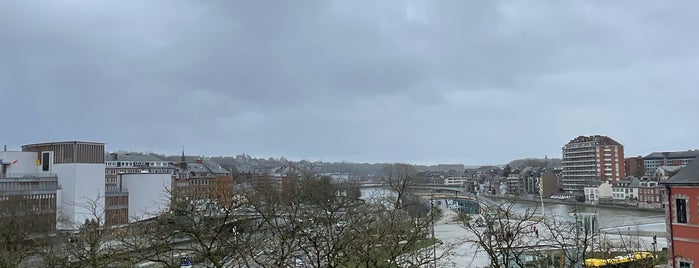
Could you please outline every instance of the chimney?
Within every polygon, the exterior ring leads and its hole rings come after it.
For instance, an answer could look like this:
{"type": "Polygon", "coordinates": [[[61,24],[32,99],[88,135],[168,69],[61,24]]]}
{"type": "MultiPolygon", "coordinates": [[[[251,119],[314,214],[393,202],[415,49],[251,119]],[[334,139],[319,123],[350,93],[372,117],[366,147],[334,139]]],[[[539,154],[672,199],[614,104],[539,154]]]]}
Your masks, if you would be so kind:
{"type": "Polygon", "coordinates": [[[7,145],[4,145],[3,151],[5,151],[6,153],[7,149],[7,145]]]}

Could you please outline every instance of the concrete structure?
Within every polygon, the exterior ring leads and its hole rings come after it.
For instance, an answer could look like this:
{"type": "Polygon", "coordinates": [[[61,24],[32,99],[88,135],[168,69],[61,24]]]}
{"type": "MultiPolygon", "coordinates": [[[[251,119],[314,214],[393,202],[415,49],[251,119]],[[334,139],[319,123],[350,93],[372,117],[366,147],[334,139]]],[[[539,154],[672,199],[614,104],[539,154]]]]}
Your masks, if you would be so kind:
{"type": "Polygon", "coordinates": [[[59,229],[74,229],[87,219],[103,218],[104,196],[105,190],[103,177],[104,171],[104,144],[99,143],[76,141],[58,142],[24,145],[21,152],[1,152],[2,163],[0,172],[2,192],[3,196],[20,196],[32,203],[31,210],[38,209],[52,215],[54,225],[59,229]]]}
{"type": "MultiPolygon", "coordinates": [[[[117,178],[117,188],[111,193],[125,193],[128,198],[126,203],[127,217],[127,222],[132,222],[152,218],[166,211],[170,201],[170,194],[172,186],[172,178],[171,174],[144,173],[135,173],[133,174],[120,174],[117,178]]],[[[112,206],[117,206],[120,208],[125,205],[121,203],[108,203],[108,210],[112,206]]],[[[113,218],[111,224],[123,224],[123,222],[118,222],[113,218]]],[[[115,194],[114,196],[124,196],[115,194]]]]}
{"type": "Polygon", "coordinates": [[[27,222],[31,222],[35,232],[55,229],[57,216],[56,213],[56,207],[59,191],[58,178],[55,174],[48,172],[41,172],[39,166],[35,164],[37,154],[32,152],[2,151],[0,154],[0,217],[9,217],[20,218],[27,222]]]}
{"type": "Polygon", "coordinates": [[[613,184],[618,180],[625,177],[624,158],[624,152],[623,145],[612,139],[605,136],[596,135],[594,136],[580,136],[573,139],[562,148],[563,157],[562,162],[561,185],[563,192],[581,196],[584,194],[584,187],[591,184],[595,181],[609,181],[613,184]]]}
{"type": "Polygon", "coordinates": [[[105,186],[104,181],[104,144],[100,143],[77,141],[69,141],[65,142],[58,142],[31,144],[22,146],[22,151],[36,153],[34,163],[43,172],[53,173],[57,175],[60,188],[57,200],[57,214],[59,219],[56,226],[60,229],[75,229],[87,219],[103,218],[105,186]]]}
{"type": "Polygon", "coordinates": [[[663,166],[686,166],[690,162],[699,156],[699,150],[689,150],[687,151],[661,152],[654,152],[642,158],[643,159],[646,175],[651,175],[658,167],[663,166]]]}
{"type": "Polygon", "coordinates": [[[667,192],[666,199],[670,207],[666,211],[666,220],[668,228],[668,258],[670,267],[696,267],[699,263],[699,161],[692,161],[674,176],[662,183],[665,187],[667,192]]]}
{"type": "MultiPolygon", "coordinates": [[[[129,178],[136,174],[141,174],[149,180],[144,182],[152,182],[151,178],[158,177],[169,177],[171,181],[177,176],[179,170],[167,161],[156,156],[152,155],[133,153],[114,152],[105,155],[105,169],[104,174],[106,195],[105,196],[105,217],[107,225],[116,225],[125,224],[137,218],[141,219],[146,216],[135,212],[141,210],[143,205],[141,201],[146,196],[152,194],[148,192],[141,192],[142,189],[137,187],[127,187],[131,189],[126,191],[121,177],[127,174],[129,178]],[[144,176],[149,174],[159,175],[161,176],[144,176]]],[[[158,193],[165,188],[156,184],[157,188],[148,189],[154,193],[158,193]]],[[[171,188],[171,182],[167,185],[167,189],[171,188]]]]}

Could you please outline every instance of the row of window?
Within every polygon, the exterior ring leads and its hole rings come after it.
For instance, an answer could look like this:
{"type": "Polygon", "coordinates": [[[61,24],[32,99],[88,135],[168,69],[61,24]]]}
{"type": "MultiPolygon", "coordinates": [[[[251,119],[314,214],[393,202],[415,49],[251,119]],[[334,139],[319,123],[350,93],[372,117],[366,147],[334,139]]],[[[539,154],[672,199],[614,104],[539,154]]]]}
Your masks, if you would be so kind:
{"type": "Polygon", "coordinates": [[[144,162],[122,161],[107,161],[106,160],[105,165],[109,167],[125,167],[142,166],[163,167],[167,167],[170,165],[166,162],[144,162]]]}
{"type": "Polygon", "coordinates": [[[168,174],[175,174],[177,170],[173,169],[106,169],[105,172],[106,175],[115,175],[121,173],[127,174],[144,173],[168,174]]]}
{"type": "Polygon", "coordinates": [[[11,181],[9,182],[0,182],[0,191],[24,191],[47,190],[53,190],[57,189],[57,181],[46,181],[36,182],[38,181],[30,182],[23,182],[11,181]]]}

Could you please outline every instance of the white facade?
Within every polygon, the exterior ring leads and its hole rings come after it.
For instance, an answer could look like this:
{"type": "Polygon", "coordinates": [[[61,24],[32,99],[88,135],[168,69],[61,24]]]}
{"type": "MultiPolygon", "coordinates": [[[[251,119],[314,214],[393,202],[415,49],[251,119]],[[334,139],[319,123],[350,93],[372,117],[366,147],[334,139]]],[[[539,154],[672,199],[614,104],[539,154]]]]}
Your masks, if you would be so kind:
{"type": "Polygon", "coordinates": [[[613,193],[612,186],[607,180],[605,182],[596,187],[590,186],[584,187],[584,192],[586,201],[597,202],[601,199],[609,199],[613,198],[613,193]]]}
{"type": "Polygon", "coordinates": [[[638,187],[613,187],[612,190],[613,191],[612,196],[614,200],[637,200],[639,196],[638,193],[638,187]]]}
{"type": "Polygon", "coordinates": [[[598,187],[599,191],[598,199],[609,199],[613,198],[613,192],[612,185],[608,182],[610,181],[606,181],[603,183],[598,187]]]}
{"type": "Polygon", "coordinates": [[[129,203],[128,214],[129,222],[151,218],[160,214],[166,210],[169,205],[171,184],[172,178],[170,174],[142,173],[144,174],[125,174],[121,175],[122,191],[127,191],[129,194],[129,203]]]}
{"type": "Polygon", "coordinates": [[[9,152],[5,151],[0,153],[3,165],[0,171],[3,176],[12,176],[16,177],[29,176],[37,176],[54,174],[57,176],[59,189],[56,196],[57,229],[74,229],[77,225],[82,223],[89,218],[102,217],[104,210],[104,164],[92,164],[76,163],[54,164],[52,156],[48,164],[48,171],[42,171],[42,164],[37,161],[39,153],[35,152],[9,152]]]}
{"type": "Polygon", "coordinates": [[[105,191],[104,176],[105,164],[72,163],[56,164],[51,163],[50,170],[58,176],[58,182],[62,189],[60,198],[61,202],[57,205],[59,218],[58,225],[58,229],[73,229],[78,225],[83,223],[87,219],[98,217],[104,221],[104,197],[105,191]]]}
{"type": "Polygon", "coordinates": [[[2,151],[0,154],[0,160],[2,160],[2,167],[0,167],[0,173],[8,176],[12,175],[12,176],[35,175],[42,174],[40,166],[36,164],[37,157],[37,153],[33,152],[9,151],[2,151]]]}
{"type": "Polygon", "coordinates": [[[586,201],[595,202],[599,200],[599,191],[598,187],[591,187],[587,186],[589,187],[584,187],[584,192],[586,201]]]}

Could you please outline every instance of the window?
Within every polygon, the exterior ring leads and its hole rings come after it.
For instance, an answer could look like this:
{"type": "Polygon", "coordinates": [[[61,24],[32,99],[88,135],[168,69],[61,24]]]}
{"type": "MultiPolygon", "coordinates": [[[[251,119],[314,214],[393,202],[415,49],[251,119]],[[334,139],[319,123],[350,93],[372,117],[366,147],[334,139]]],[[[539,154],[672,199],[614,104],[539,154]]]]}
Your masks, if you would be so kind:
{"type": "Polygon", "coordinates": [[[42,171],[49,171],[50,157],[50,152],[43,152],[42,155],[42,163],[41,161],[42,167],[42,171]]]}
{"type": "Polygon", "coordinates": [[[676,199],[676,213],[677,223],[687,223],[687,209],[686,205],[687,201],[686,199],[676,199]]]}
{"type": "Polygon", "coordinates": [[[691,268],[691,264],[689,262],[681,261],[679,263],[679,267],[682,268],[691,268]]]}

